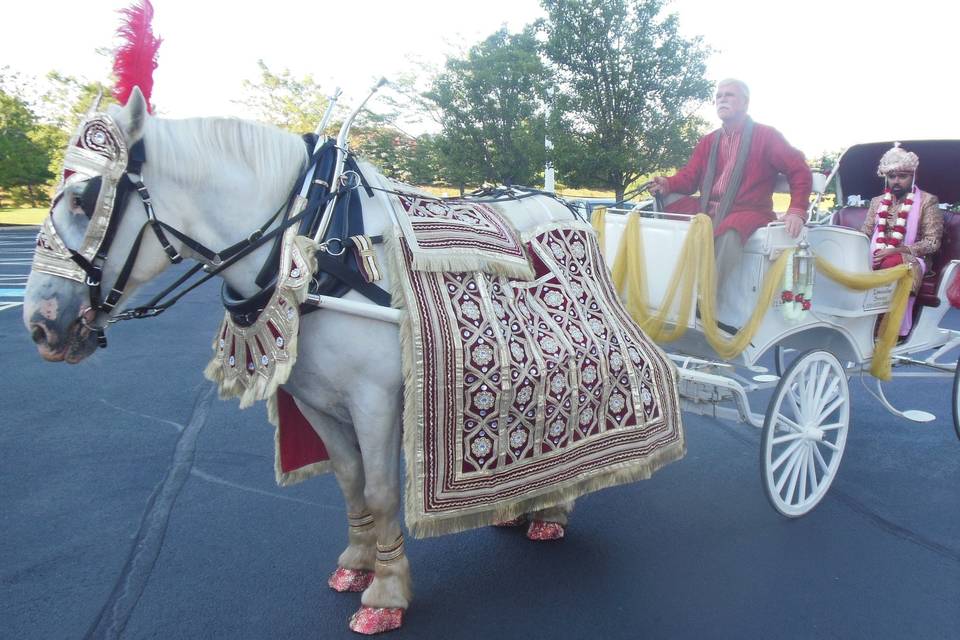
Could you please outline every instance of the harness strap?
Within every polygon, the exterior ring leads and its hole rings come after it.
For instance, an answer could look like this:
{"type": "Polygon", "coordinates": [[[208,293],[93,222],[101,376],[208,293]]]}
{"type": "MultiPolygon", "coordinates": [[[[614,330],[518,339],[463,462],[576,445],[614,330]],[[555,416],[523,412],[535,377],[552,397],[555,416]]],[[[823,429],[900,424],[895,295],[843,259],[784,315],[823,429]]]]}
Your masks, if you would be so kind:
{"type": "MultiPolygon", "coordinates": [[[[178,301],[182,297],[239,261],[276,236],[283,233],[287,228],[303,219],[309,212],[304,210],[297,214],[287,219],[278,227],[259,237],[253,242],[248,243],[213,268],[206,268],[207,273],[202,277],[166,302],[161,304],[161,300],[186,281],[204,266],[198,264],[179,280],[162,291],[144,305],[128,310],[111,319],[111,323],[123,320],[150,317],[160,314],[178,301]]],[[[334,197],[335,193],[328,195],[328,199],[334,197]]]]}
{"type": "Polygon", "coordinates": [[[336,278],[380,306],[391,307],[391,297],[389,293],[380,287],[366,281],[362,275],[348,268],[346,264],[327,255],[318,253],[316,257],[319,269],[336,278]]]}

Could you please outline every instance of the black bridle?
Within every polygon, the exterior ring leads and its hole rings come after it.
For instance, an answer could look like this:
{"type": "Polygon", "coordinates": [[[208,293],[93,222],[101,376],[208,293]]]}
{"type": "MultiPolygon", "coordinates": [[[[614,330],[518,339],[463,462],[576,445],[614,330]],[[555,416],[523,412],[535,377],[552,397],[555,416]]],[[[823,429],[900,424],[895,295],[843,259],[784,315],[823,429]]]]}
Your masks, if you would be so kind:
{"type": "MultiPolygon", "coordinates": [[[[108,346],[103,327],[89,324],[85,318],[87,312],[91,310],[111,315],[124,293],[137,258],[145,232],[150,227],[172,265],[181,262],[183,258],[167,237],[167,232],[204,259],[205,263],[198,263],[172,285],[144,305],[128,310],[109,319],[108,323],[159,315],[187,293],[234,264],[299,221],[308,212],[302,211],[293,216],[286,217],[278,227],[270,232],[266,231],[292,203],[303,180],[302,174],[290,195],[268,220],[246,238],[220,251],[213,251],[156,217],[148,189],[143,182],[141,172],[145,157],[144,143],[142,139],[131,147],[125,172],[119,181],[104,238],[93,260],[88,260],[76,250],[70,249],[71,258],[86,274],[85,284],[88,288],[89,306],[81,311],[80,318],[84,326],[96,335],[98,346],[102,348],[108,346]],[[108,294],[104,298],[101,286],[105,263],[130,196],[134,192],[139,196],[146,216],[120,271],[108,294]],[[201,269],[207,270],[206,275],[167,302],[161,300],[196,274],[201,269]]],[[[80,203],[88,217],[102,178],[93,178],[80,197],[80,203]]],[[[327,195],[327,200],[341,194],[341,189],[327,195]]]]}

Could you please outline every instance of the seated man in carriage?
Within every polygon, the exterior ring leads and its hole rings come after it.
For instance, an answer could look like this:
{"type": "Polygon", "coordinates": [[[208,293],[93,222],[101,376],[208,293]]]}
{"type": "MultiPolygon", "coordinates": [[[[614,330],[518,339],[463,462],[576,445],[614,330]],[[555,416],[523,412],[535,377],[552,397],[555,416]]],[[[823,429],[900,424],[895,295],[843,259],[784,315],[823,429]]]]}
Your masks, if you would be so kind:
{"type": "Polygon", "coordinates": [[[886,187],[882,195],[872,198],[861,231],[869,237],[874,269],[890,268],[899,264],[908,264],[914,277],[910,300],[899,335],[907,335],[911,326],[912,310],[916,295],[927,267],[927,259],[939,249],[943,232],[944,220],[937,197],[919,189],[916,184],[916,174],[919,163],[917,154],[906,151],[897,143],[880,158],[877,174],[885,179],[886,187]]]}
{"type": "Polygon", "coordinates": [[[742,247],[753,232],[775,220],[772,197],[778,174],[783,173],[789,182],[791,198],[789,208],[783,219],[789,234],[793,237],[798,236],[806,220],[806,211],[812,186],[811,172],[802,153],[788,144],[782,135],[772,127],[754,122],[747,114],[749,103],[749,87],[739,79],[724,79],[718,85],[715,101],[722,127],[701,138],[686,166],[670,177],[659,176],[652,179],[651,193],[665,195],[673,193],[688,195],[666,206],[667,211],[678,213],[706,213],[713,218],[718,281],[723,282],[742,259],[742,247]],[[700,197],[688,197],[699,189],[700,197]]]}

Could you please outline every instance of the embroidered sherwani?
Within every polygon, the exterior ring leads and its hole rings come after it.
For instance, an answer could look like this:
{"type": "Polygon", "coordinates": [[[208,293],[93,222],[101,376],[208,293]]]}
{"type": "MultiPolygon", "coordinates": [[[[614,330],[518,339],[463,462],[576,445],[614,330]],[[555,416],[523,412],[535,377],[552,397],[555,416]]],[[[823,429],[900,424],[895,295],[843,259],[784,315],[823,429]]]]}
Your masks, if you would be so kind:
{"type": "MultiPolygon", "coordinates": [[[[904,262],[910,266],[913,277],[912,293],[916,294],[919,289],[923,275],[923,268],[917,258],[926,258],[937,251],[940,246],[944,223],[943,213],[939,208],[939,202],[937,196],[918,190],[921,197],[920,212],[920,218],[915,241],[910,244],[902,245],[907,251],[899,254],[904,262]]],[[[883,198],[882,194],[872,199],[861,231],[869,237],[873,235],[876,222],[877,212],[883,198]]],[[[894,200],[890,207],[891,211],[897,211],[901,200],[894,200]]],[[[888,226],[886,233],[890,233],[893,229],[888,226]]]]}
{"type": "MultiPolygon", "coordinates": [[[[788,212],[805,216],[812,185],[811,172],[802,153],[789,145],[780,132],[770,126],[754,123],[753,135],[742,178],[730,211],[715,229],[715,235],[719,236],[729,230],[737,230],[743,243],[757,229],[776,219],[773,209],[773,194],[778,173],[785,174],[789,183],[791,198],[788,212]]],[[[718,148],[715,177],[711,191],[708,215],[713,215],[730,181],[743,132],[742,124],[728,131],[721,127],[703,137],[696,146],[687,165],[668,179],[667,189],[669,193],[692,194],[699,189],[708,165],[711,147],[716,136],[721,136],[718,148]]],[[[677,201],[665,208],[669,211],[680,213],[699,213],[699,199],[687,197],[677,201]]]]}

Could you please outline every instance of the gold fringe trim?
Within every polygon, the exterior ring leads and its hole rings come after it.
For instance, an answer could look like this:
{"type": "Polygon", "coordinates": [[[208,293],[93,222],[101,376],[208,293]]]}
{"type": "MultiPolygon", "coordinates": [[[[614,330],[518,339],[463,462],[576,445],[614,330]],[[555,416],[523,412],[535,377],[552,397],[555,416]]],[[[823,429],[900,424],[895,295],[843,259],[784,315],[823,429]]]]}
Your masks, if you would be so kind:
{"type": "Polygon", "coordinates": [[[433,519],[423,518],[410,522],[409,500],[407,506],[407,528],[415,538],[431,537],[491,525],[497,522],[514,519],[524,514],[547,509],[599,490],[650,478],[657,471],[668,464],[684,457],[686,450],[685,440],[681,429],[679,441],[663,447],[644,461],[624,463],[620,468],[605,468],[595,476],[586,478],[559,491],[555,490],[508,504],[495,511],[486,511],[433,519]]]}
{"type": "MultiPolygon", "coordinates": [[[[268,399],[274,395],[278,387],[286,382],[297,360],[299,333],[299,315],[291,327],[291,335],[284,337],[287,360],[273,360],[274,369],[268,377],[255,374],[249,377],[244,370],[237,374],[226,371],[222,360],[218,353],[218,342],[224,326],[222,322],[213,342],[214,355],[204,370],[204,376],[217,385],[220,399],[239,397],[241,410],[247,408],[259,400],[268,399]]],[[[315,273],[317,266],[316,254],[317,246],[312,239],[296,235],[291,242],[306,260],[309,273],[315,273]]],[[[295,288],[284,288],[282,277],[270,304],[275,304],[281,294],[298,312],[298,306],[305,301],[308,291],[308,285],[295,288]]],[[[229,314],[225,314],[224,324],[231,322],[229,314]]],[[[245,363],[238,362],[237,367],[243,368],[245,363]]],[[[286,259],[281,264],[281,268],[286,268],[286,259]]],[[[284,251],[282,256],[286,258],[288,252],[284,251]]]]}
{"type": "Polygon", "coordinates": [[[518,280],[529,281],[534,278],[534,271],[528,259],[504,258],[498,258],[482,255],[463,255],[462,250],[458,250],[449,254],[438,252],[442,250],[432,250],[428,253],[414,250],[412,270],[422,272],[466,272],[479,271],[486,274],[506,277],[518,280]]]}

